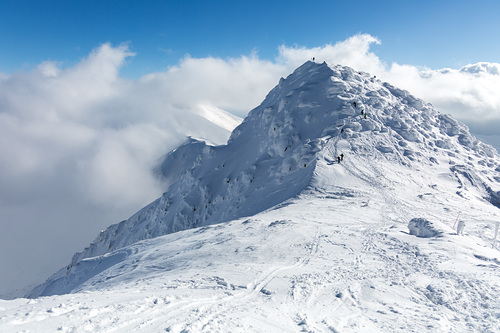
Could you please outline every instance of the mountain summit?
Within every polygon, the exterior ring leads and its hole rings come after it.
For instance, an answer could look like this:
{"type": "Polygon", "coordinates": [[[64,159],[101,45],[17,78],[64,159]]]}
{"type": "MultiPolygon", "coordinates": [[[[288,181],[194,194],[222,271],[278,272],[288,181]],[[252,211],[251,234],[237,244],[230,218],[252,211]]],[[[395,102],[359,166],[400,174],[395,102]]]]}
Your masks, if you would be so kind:
{"type": "MultiPolygon", "coordinates": [[[[408,93],[365,73],[347,67],[307,62],[272,89],[261,105],[251,111],[241,124],[233,131],[227,145],[212,146],[203,141],[192,138],[166,156],[158,168],[167,189],[163,195],[127,220],[111,226],[102,232],[90,246],[73,257],[72,262],[31,293],[30,297],[68,293],[106,285],[104,276],[119,263],[123,264],[119,270],[136,255],[143,244],[158,244],[159,240],[146,240],[188,229],[209,230],[200,228],[262,213],[260,220],[281,215],[288,217],[265,226],[305,224],[299,228],[308,228],[308,217],[301,214],[315,206],[308,216],[319,224],[313,245],[318,252],[320,228],[332,225],[366,225],[359,230],[371,230],[370,235],[378,234],[380,242],[389,246],[388,234],[392,235],[392,246],[399,246],[410,239],[400,240],[412,218],[431,219],[441,235],[450,235],[457,213],[471,220],[489,222],[498,220],[500,203],[500,160],[496,150],[472,137],[466,126],[408,93]],[[291,206],[300,208],[301,222],[296,222],[297,216],[290,216],[291,206]],[[373,223],[386,231],[376,231],[365,226],[373,223]]],[[[313,255],[311,251],[307,256],[289,267],[304,267],[313,255]]],[[[498,267],[491,254],[480,256],[498,267]]],[[[164,245],[180,239],[161,238],[164,245]]],[[[427,289],[430,298],[439,296],[427,289]]],[[[481,238],[481,232],[476,229],[475,237],[481,238]]],[[[258,244],[267,244],[265,236],[258,244]]],[[[234,223],[227,223],[226,227],[231,229],[234,223]]],[[[283,247],[280,251],[287,251],[293,248],[283,247]]],[[[194,230],[185,235],[196,235],[194,230]]],[[[330,246],[336,242],[330,237],[330,246]]]]}

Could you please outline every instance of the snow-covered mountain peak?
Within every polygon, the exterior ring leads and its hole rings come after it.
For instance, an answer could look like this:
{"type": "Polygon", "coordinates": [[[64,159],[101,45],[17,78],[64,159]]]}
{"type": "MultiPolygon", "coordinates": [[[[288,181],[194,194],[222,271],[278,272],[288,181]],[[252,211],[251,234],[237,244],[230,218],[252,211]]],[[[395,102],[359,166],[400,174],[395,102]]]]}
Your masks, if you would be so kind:
{"type": "Polygon", "coordinates": [[[255,146],[271,155],[285,156],[288,150],[306,143],[313,145],[319,139],[327,140],[332,138],[349,140],[350,146],[347,153],[355,153],[375,147],[381,153],[393,153],[386,155],[379,155],[389,159],[399,159],[402,164],[414,162],[431,163],[430,157],[440,148],[455,151],[461,147],[476,154],[490,158],[496,155],[492,148],[483,144],[470,135],[468,128],[448,115],[439,114],[432,106],[413,96],[408,92],[381,82],[367,73],[357,72],[348,67],[307,62],[286,79],[281,79],[279,85],[272,90],[261,105],[250,112],[247,118],[232,133],[228,145],[239,146],[251,141],[255,146]]]}
{"type": "Polygon", "coordinates": [[[111,226],[100,234],[88,248],[74,256],[71,264],[57,273],[43,285],[34,290],[31,296],[54,294],[69,292],[86,279],[80,275],[84,259],[106,254],[139,241],[183,230],[222,222],[259,213],[307,190],[320,193],[336,188],[334,192],[350,195],[355,192],[371,193],[382,187],[433,187],[432,175],[440,175],[458,186],[457,195],[461,197],[477,196],[500,207],[500,171],[498,155],[493,148],[480,142],[471,136],[466,126],[447,115],[441,114],[432,107],[408,93],[367,74],[347,67],[307,62],[274,87],[259,107],[253,110],[233,132],[226,146],[214,146],[192,138],[166,156],[159,168],[167,190],[162,196],[125,221],[111,226]],[[338,161],[342,153],[344,160],[338,161]]]}

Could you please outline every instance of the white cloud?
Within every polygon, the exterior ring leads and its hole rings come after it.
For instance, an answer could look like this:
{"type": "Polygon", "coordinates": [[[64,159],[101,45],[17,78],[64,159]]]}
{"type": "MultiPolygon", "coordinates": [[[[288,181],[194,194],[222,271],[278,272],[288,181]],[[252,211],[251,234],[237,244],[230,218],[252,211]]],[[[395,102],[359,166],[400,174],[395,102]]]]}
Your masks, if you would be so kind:
{"type": "Polygon", "coordinates": [[[60,70],[56,62],[49,61],[45,61],[38,66],[38,69],[44,77],[54,77],[59,75],[60,71],[60,70]]]}
{"type": "Polygon", "coordinates": [[[178,66],[171,67],[167,72],[155,73],[144,76],[140,81],[151,87],[161,87],[167,94],[166,98],[173,104],[185,104],[189,99],[198,104],[209,103],[240,116],[245,116],[248,111],[258,105],[273,86],[277,84],[279,77],[287,74],[287,68],[265,60],[260,60],[255,54],[238,58],[222,59],[213,57],[197,59],[188,56],[183,59],[178,66]]]}
{"type": "Polygon", "coordinates": [[[455,70],[438,71],[424,70],[417,72],[412,68],[407,68],[394,64],[386,75],[388,79],[402,87],[411,91],[418,96],[433,104],[440,110],[453,115],[470,126],[474,132],[486,134],[497,134],[500,122],[500,96],[495,92],[500,91],[500,75],[486,72],[473,73],[469,71],[455,70]],[[395,78],[393,74],[398,72],[402,71],[395,78]]]}
{"type": "Polygon", "coordinates": [[[92,51],[88,57],[72,67],[64,68],[57,62],[45,62],[32,72],[9,75],[0,74],[0,226],[3,231],[0,235],[0,294],[5,294],[9,288],[20,287],[40,280],[68,262],[72,254],[87,245],[97,234],[100,229],[127,217],[158,196],[162,190],[151,172],[158,158],[180,143],[186,135],[201,136],[221,144],[228,136],[228,129],[235,124],[234,118],[223,113],[222,109],[240,117],[260,103],[281,77],[290,74],[295,68],[313,57],[318,61],[347,65],[359,70],[368,72],[405,89],[434,104],[441,110],[473,125],[475,132],[486,134],[498,128],[500,116],[500,77],[496,65],[489,64],[458,70],[433,71],[408,65],[392,64],[388,66],[369,49],[380,40],[364,33],[335,44],[312,48],[281,46],[276,61],[261,60],[255,53],[237,58],[220,59],[211,57],[198,59],[187,56],[164,72],[148,74],[136,80],[127,80],[120,77],[119,70],[133,54],[126,44],[114,47],[106,43],[92,51]]]}
{"type": "Polygon", "coordinates": [[[278,60],[286,65],[290,71],[314,57],[316,62],[321,62],[325,61],[329,64],[339,64],[351,67],[358,70],[374,73],[384,71],[385,67],[384,63],[373,53],[369,51],[372,44],[380,44],[381,42],[376,38],[367,34],[360,34],[349,38],[347,40],[333,44],[328,44],[321,47],[308,48],[295,46],[296,47],[288,47],[284,45],[280,46],[279,51],[280,54],[278,60]]]}
{"type": "Polygon", "coordinates": [[[31,72],[0,76],[0,226],[4,231],[0,237],[0,266],[3,273],[0,277],[0,294],[5,294],[11,289],[37,282],[68,262],[73,253],[83,249],[97,234],[100,229],[124,219],[160,195],[163,190],[151,171],[159,158],[184,140],[187,134],[208,139],[217,143],[224,143],[237,121],[237,117],[227,115],[220,109],[227,109],[238,115],[243,115],[260,102],[285,70],[283,66],[260,60],[255,54],[234,59],[223,60],[214,58],[196,59],[185,57],[178,65],[162,73],[153,73],[136,80],[125,80],[119,76],[119,71],[128,57],[134,56],[125,44],[115,47],[106,43],[91,52],[89,56],[73,67],[63,68],[56,62],[44,62],[31,72]]]}

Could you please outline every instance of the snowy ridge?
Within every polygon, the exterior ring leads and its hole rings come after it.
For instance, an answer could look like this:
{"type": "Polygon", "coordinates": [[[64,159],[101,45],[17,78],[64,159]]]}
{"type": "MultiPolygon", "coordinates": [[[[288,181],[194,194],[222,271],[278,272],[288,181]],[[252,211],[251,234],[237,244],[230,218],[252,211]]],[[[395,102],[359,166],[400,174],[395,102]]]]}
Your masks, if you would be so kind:
{"type": "MultiPolygon", "coordinates": [[[[282,80],[233,132],[227,144],[223,146],[212,146],[202,141],[191,139],[168,155],[160,166],[168,190],[158,199],[141,210],[130,218],[103,231],[89,247],[74,256],[71,264],[58,272],[45,283],[34,290],[30,296],[61,294],[77,290],[110,267],[133,256],[131,244],[175,232],[214,224],[256,214],[300,195],[336,198],[361,196],[369,202],[370,195],[379,196],[389,206],[411,206],[382,188],[406,188],[413,194],[422,191],[423,182],[432,190],[436,182],[431,178],[443,179],[451,185],[446,190],[438,189],[443,196],[451,188],[450,200],[479,200],[489,207],[500,206],[500,161],[496,150],[471,136],[466,126],[447,115],[440,114],[434,108],[404,91],[382,82],[366,73],[357,72],[347,67],[307,62],[287,78],[282,80]],[[337,164],[337,155],[345,154],[345,161],[337,164]]],[[[419,195],[427,199],[427,192],[419,195]]],[[[429,194],[437,202],[437,196],[429,194]]],[[[400,217],[406,222],[403,212],[400,217]]]]}

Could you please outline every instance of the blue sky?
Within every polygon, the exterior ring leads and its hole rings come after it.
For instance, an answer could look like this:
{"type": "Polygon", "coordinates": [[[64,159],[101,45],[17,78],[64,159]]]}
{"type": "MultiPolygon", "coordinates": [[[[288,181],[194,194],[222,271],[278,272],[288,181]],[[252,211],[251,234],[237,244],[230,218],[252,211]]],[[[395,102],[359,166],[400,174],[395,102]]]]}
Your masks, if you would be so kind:
{"type": "Polygon", "coordinates": [[[176,63],[187,54],[193,57],[235,57],[257,51],[260,58],[273,60],[278,54],[278,48],[281,44],[315,47],[339,41],[359,33],[368,33],[383,42],[374,48],[379,57],[388,64],[395,62],[433,68],[451,67],[457,68],[467,64],[482,61],[499,62],[500,45],[497,41],[500,34],[500,26],[497,15],[500,11],[500,3],[496,1],[244,1],[102,1],[95,0],[49,1],[9,0],[0,2],[0,72],[9,74],[21,70],[28,71],[45,60],[58,61],[64,66],[70,66],[78,62],[94,48],[107,41],[116,46],[124,42],[130,43],[130,51],[137,53],[122,70],[122,75],[133,78],[152,72],[161,71],[176,63]]]}

